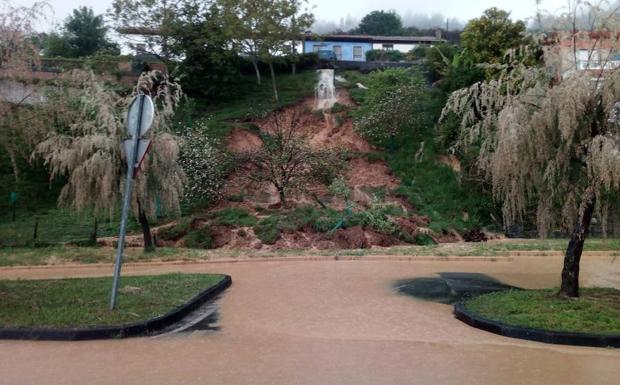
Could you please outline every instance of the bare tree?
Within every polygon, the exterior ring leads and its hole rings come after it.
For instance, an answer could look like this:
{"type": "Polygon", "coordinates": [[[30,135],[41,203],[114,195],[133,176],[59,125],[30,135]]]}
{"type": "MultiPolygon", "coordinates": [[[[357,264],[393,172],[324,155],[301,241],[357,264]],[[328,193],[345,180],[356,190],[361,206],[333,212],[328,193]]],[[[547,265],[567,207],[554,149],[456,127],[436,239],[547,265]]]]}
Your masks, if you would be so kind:
{"type": "MultiPolygon", "coordinates": [[[[620,94],[620,69],[572,71],[570,77],[550,64],[559,62],[554,49],[547,49],[545,66],[529,67],[523,64],[526,60],[515,61],[506,65],[498,79],[479,83],[453,93],[443,111],[442,118],[454,113],[461,117],[461,136],[457,145],[465,147],[475,144],[479,147],[478,166],[492,183],[495,198],[502,202],[505,224],[509,225],[520,219],[530,205],[536,205],[539,231],[543,237],[551,229],[562,228],[572,232],[565,256],[560,294],[571,297],[579,296],[579,268],[581,255],[593,215],[598,211],[605,224],[609,198],[620,191],[620,124],[618,117],[620,94]]],[[[614,50],[618,48],[618,27],[602,15],[599,26],[610,32],[605,35],[613,43],[605,49],[614,50]]],[[[599,42],[594,41],[592,49],[599,49],[599,42]]],[[[610,68],[605,62],[601,68],[610,68]]]]}
{"type": "Polygon", "coordinates": [[[333,178],[345,169],[343,153],[335,149],[329,148],[313,149],[302,132],[301,123],[297,114],[286,115],[280,112],[272,115],[269,133],[263,135],[263,145],[257,150],[248,152],[241,155],[241,162],[248,163],[255,168],[247,175],[250,180],[259,184],[272,184],[279,193],[281,207],[288,207],[287,198],[291,192],[307,192],[309,187],[315,184],[330,184],[333,178]]]}

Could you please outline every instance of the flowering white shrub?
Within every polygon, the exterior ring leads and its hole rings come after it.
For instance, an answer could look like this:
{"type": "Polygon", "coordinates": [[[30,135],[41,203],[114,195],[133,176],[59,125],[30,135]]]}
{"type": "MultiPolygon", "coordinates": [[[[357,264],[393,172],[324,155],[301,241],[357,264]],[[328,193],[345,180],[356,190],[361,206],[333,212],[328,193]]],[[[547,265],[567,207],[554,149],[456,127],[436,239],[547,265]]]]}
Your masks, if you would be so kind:
{"type": "Polygon", "coordinates": [[[364,138],[377,145],[385,145],[400,133],[409,128],[415,128],[426,113],[422,103],[425,96],[426,87],[423,79],[419,73],[403,69],[388,69],[371,74],[368,82],[369,88],[368,93],[355,119],[355,129],[364,138]]]}
{"type": "Polygon", "coordinates": [[[422,90],[418,87],[414,85],[407,85],[401,87],[394,91],[385,95],[367,108],[364,112],[356,121],[356,129],[361,136],[370,141],[376,144],[385,144],[386,141],[394,137],[408,127],[413,127],[420,117],[419,112],[417,112],[417,102],[422,96],[422,90]]]}
{"type": "Polygon", "coordinates": [[[228,162],[228,158],[224,152],[220,150],[220,142],[206,135],[207,129],[205,123],[199,123],[192,128],[187,127],[180,134],[182,138],[181,152],[179,162],[186,174],[187,178],[187,182],[184,199],[187,203],[210,203],[219,200],[222,196],[222,191],[225,184],[225,179],[228,162]]]}

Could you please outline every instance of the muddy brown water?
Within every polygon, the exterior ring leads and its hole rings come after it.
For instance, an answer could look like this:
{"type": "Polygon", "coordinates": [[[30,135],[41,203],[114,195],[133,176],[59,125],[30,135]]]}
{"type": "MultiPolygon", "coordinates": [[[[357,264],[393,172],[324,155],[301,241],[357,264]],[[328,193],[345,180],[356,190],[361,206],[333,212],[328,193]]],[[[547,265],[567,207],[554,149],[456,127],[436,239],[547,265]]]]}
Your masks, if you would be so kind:
{"type": "MultiPolygon", "coordinates": [[[[100,341],[66,342],[0,341],[0,384],[14,385],[55,384],[288,384],[469,384],[476,385],[549,384],[575,385],[618,384],[620,379],[620,350],[552,345],[507,338],[472,328],[453,318],[450,305],[418,300],[394,292],[394,282],[419,277],[431,277],[440,272],[472,272],[485,274],[509,285],[530,288],[552,287],[558,285],[561,257],[528,257],[499,261],[389,261],[271,261],[259,263],[236,263],[126,266],[124,274],[148,274],[174,271],[224,273],[232,275],[234,283],[221,300],[218,321],[219,331],[198,331],[163,337],[100,341]]],[[[110,275],[111,265],[74,267],[0,269],[1,278],[39,278],[110,275]]],[[[583,259],[583,285],[620,287],[620,261],[612,262],[612,257],[596,256],[583,259]]]]}

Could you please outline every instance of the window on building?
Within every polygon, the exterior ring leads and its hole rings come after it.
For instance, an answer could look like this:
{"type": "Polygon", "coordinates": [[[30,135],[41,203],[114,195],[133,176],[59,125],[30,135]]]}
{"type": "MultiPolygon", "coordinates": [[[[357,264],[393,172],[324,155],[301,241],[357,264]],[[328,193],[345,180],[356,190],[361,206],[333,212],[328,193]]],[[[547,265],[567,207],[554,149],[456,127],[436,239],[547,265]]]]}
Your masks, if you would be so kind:
{"type": "Polygon", "coordinates": [[[319,49],[320,50],[322,46],[321,44],[314,44],[313,47],[313,51],[314,53],[318,53],[319,49]]]}
{"type": "Polygon", "coordinates": [[[360,60],[364,57],[362,56],[363,54],[362,47],[360,46],[354,46],[353,49],[353,59],[356,60],[360,60]]]}
{"type": "Polygon", "coordinates": [[[382,46],[383,50],[393,50],[394,48],[393,44],[383,44],[382,46]]]}
{"type": "Polygon", "coordinates": [[[337,61],[338,60],[342,60],[342,47],[340,46],[333,46],[333,50],[336,56],[337,61]]]}

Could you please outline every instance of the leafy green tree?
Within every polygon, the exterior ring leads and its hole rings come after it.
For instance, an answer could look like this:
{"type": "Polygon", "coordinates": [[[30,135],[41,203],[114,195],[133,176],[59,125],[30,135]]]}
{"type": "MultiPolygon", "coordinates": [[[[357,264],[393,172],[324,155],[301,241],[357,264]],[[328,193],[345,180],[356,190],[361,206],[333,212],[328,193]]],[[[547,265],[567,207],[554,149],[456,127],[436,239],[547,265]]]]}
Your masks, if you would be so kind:
{"type": "Polygon", "coordinates": [[[221,0],[220,4],[226,17],[226,22],[234,42],[239,51],[250,58],[255,69],[258,85],[261,81],[258,61],[264,61],[269,65],[274,93],[274,99],[278,102],[278,95],[273,64],[275,60],[294,53],[295,41],[299,40],[300,36],[311,26],[314,20],[314,15],[307,10],[307,0],[221,0]]]}
{"type": "Polygon", "coordinates": [[[455,45],[446,43],[438,44],[431,47],[421,47],[424,51],[424,56],[426,59],[426,68],[432,81],[436,81],[442,78],[446,75],[447,69],[450,63],[456,54],[460,52],[459,47],[455,45]]]}
{"type": "Polygon", "coordinates": [[[239,66],[240,62],[237,51],[231,48],[231,40],[227,25],[220,9],[213,3],[191,0],[179,5],[175,16],[176,20],[170,30],[170,52],[174,55],[183,59],[177,66],[174,73],[183,86],[184,91],[189,94],[207,97],[218,97],[225,96],[231,87],[235,85],[239,78],[239,66]]]}
{"type": "Polygon", "coordinates": [[[119,54],[120,52],[118,45],[110,41],[107,37],[108,28],[105,24],[104,19],[102,15],[95,15],[92,8],[84,7],[80,7],[73,10],[73,12],[65,21],[62,28],[59,32],[54,32],[47,36],[43,40],[43,52],[46,57],[80,57],[89,56],[102,51],[113,54],[119,54]]]}
{"type": "Polygon", "coordinates": [[[402,23],[400,17],[393,11],[385,11],[382,10],[378,11],[374,11],[363,17],[358,27],[353,32],[366,35],[376,35],[374,36],[382,35],[386,36],[397,35],[401,35],[403,31],[402,23]]]}
{"type": "Polygon", "coordinates": [[[525,36],[526,26],[523,21],[517,21],[513,22],[510,18],[510,13],[494,7],[486,10],[480,18],[469,21],[461,35],[461,44],[469,53],[476,63],[499,63],[508,49],[519,47],[527,42],[525,36]]]}
{"type": "Polygon", "coordinates": [[[172,55],[171,49],[172,39],[175,24],[178,20],[177,16],[179,7],[183,6],[186,0],[114,0],[112,7],[108,12],[108,16],[112,22],[116,30],[120,32],[129,32],[142,35],[147,46],[148,51],[161,57],[166,60],[171,59],[172,55]]]}
{"type": "Polygon", "coordinates": [[[477,82],[485,79],[485,71],[472,57],[467,50],[460,50],[454,46],[448,45],[434,47],[429,49],[427,60],[427,67],[432,80],[439,80],[439,84],[442,90],[449,93],[462,88],[467,87],[477,82]]]}

